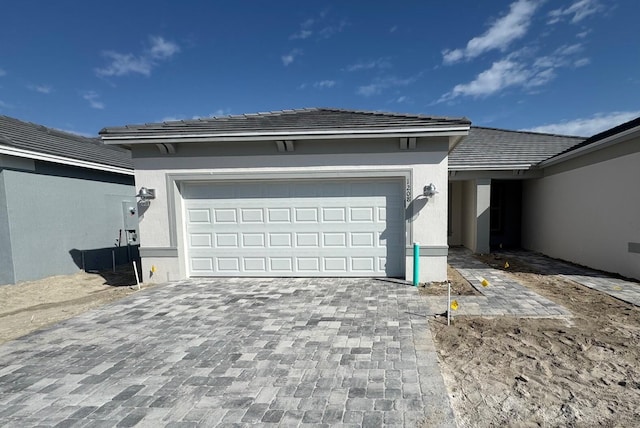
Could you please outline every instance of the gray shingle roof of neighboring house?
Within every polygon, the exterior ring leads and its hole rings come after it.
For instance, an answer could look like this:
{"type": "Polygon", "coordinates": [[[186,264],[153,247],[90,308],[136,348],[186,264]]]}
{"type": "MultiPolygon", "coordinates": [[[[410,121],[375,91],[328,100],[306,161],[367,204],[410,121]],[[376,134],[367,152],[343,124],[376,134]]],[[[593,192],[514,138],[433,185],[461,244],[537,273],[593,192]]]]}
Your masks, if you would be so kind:
{"type": "Polygon", "coordinates": [[[455,147],[449,157],[449,170],[466,169],[527,169],[549,158],[578,145],[586,139],[579,137],[506,130],[472,126],[467,137],[455,147]]]}
{"type": "Polygon", "coordinates": [[[0,148],[4,146],[16,149],[16,153],[23,151],[51,155],[50,159],[55,162],[56,157],[80,161],[77,166],[83,167],[92,164],[96,164],[125,169],[132,170],[133,164],[130,151],[121,148],[105,145],[97,138],[89,138],[49,128],[39,125],[0,115],[0,148]]]}
{"type": "Polygon", "coordinates": [[[136,125],[129,125],[122,127],[107,127],[99,132],[104,137],[127,136],[151,136],[212,134],[217,135],[234,135],[252,133],[263,133],[267,134],[276,132],[298,134],[309,132],[334,130],[338,132],[377,130],[384,130],[392,128],[418,128],[423,127],[436,128],[440,127],[445,128],[454,126],[467,127],[471,124],[468,119],[419,115],[350,110],[327,108],[310,108],[306,109],[287,110],[253,114],[237,115],[136,125]]]}

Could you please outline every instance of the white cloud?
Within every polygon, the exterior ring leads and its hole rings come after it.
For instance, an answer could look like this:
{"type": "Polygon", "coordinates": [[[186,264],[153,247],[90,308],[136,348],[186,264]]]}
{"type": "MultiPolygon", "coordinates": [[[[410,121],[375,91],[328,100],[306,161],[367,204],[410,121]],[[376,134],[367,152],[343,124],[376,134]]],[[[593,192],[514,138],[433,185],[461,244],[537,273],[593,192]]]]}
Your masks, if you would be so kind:
{"type": "MultiPolygon", "coordinates": [[[[191,120],[206,119],[214,117],[218,117],[227,116],[231,114],[231,108],[220,108],[211,113],[207,115],[192,115],[190,119],[191,120]]],[[[171,115],[165,116],[157,122],[172,122],[176,121],[189,120],[188,116],[180,113],[176,115],[171,115]]]]}
{"type": "Polygon", "coordinates": [[[302,50],[298,49],[294,49],[287,54],[281,56],[281,59],[284,66],[287,66],[294,62],[295,58],[300,55],[302,54],[302,50]]]}
{"type": "Polygon", "coordinates": [[[148,57],[137,57],[132,54],[122,54],[111,51],[103,51],[103,56],[110,60],[110,64],[103,68],[95,69],[97,75],[105,77],[114,76],[121,76],[136,73],[149,76],[152,68],[152,64],[148,57]]]}
{"type": "Polygon", "coordinates": [[[586,30],[576,34],[576,37],[581,38],[585,38],[589,33],[590,35],[591,30],[586,30]]]}
{"type": "Polygon", "coordinates": [[[460,96],[483,97],[492,95],[511,87],[519,87],[531,89],[545,85],[556,77],[558,68],[580,67],[590,63],[588,58],[576,58],[583,50],[583,45],[577,44],[560,46],[550,54],[528,60],[522,52],[516,52],[492,64],[490,68],[480,73],[471,82],[458,84],[449,92],[444,94],[437,102],[449,101],[460,96]]]}
{"type": "Polygon", "coordinates": [[[326,26],[318,31],[318,36],[321,38],[327,39],[343,31],[346,26],[347,26],[347,22],[346,21],[342,21],[336,25],[332,25],[326,26]]]}
{"type": "Polygon", "coordinates": [[[289,37],[290,40],[294,40],[299,39],[303,40],[309,38],[313,34],[312,27],[315,21],[314,19],[308,19],[300,24],[300,29],[289,37]]]}
{"type": "Polygon", "coordinates": [[[335,86],[336,82],[333,80],[324,80],[316,82],[312,85],[316,88],[321,89],[327,89],[332,87],[335,86]]]}
{"type": "Polygon", "coordinates": [[[393,26],[389,29],[389,33],[393,33],[397,31],[398,27],[399,26],[395,25],[393,26]]]}
{"type": "Polygon", "coordinates": [[[554,24],[569,17],[571,23],[579,23],[587,17],[596,13],[602,9],[602,6],[598,0],[578,0],[565,9],[561,8],[553,10],[548,14],[549,17],[548,24],[554,24]]]}
{"type": "Polygon", "coordinates": [[[216,110],[210,115],[213,116],[217,116],[215,117],[223,116],[227,116],[231,114],[231,109],[229,108],[221,108],[216,110]]]}
{"type": "Polygon", "coordinates": [[[59,131],[84,137],[90,138],[94,138],[97,136],[94,134],[67,129],[53,128],[56,129],[59,131]]]}
{"type": "Polygon", "coordinates": [[[393,67],[387,58],[382,57],[374,60],[366,61],[361,61],[353,64],[346,67],[346,70],[350,72],[373,69],[385,69],[393,67]]]}
{"type": "Polygon", "coordinates": [[[456,85],[451,92],[443,95],[439,101],[445,101],[450,100],[459,96],[469,96],[478,97],[490,95],[508,87],[516,85],[523,85],[531,75],[522,64],[508,59],[505,59],[494,63],[490,68],[478,74],[474,80],[468,83],[456,85]]]}
{"type": "Polygon", "coordinates": [[[460,61],[464,59],[471,59],[477,57],[486,52],[497,49],[503,51],[514,41],[524,36],[528,30],[533,15],[539,4],[531,0],[518,0],[510,5],[510,9],[509,13],[495,21],[487,31],[482,35],[471,39],[463,49],[445,50],[443,53],[443,62],[446,64],[452,64],[460,61]]]}
{"type": "Polygon", "coordinates": [[[12,109],[13,107],[13,106],[1,100],[0,101],[0,108],[8,109],[12,109]]]}
{"type": "Polygon", "coordinates": [[[184,119],[184,116],[179,115],[177,116],[166,116],[162,118],[159,122],[171,122],[180,121],[184,119]]]}
{"type": "Polygon", "coordinates": [[[151,57],[157,59],[163,60],[171,57],[180,51],[180,47],[175,43],[170,41],[166,41],[163,37],[159,36],[150,36],[151,48],[150,46],[149,52],[151,57]]]}
{"type": "Polygon", "coordinates": [[[578,68],[581,67],[588,65],[591,62],[589,58],[581,58],[575,61],[574,62],[574,67],[578,68]]]}
{"type": "Polygon", "coordinates": [[[374,81],[367,85],[359,86],[356,91],[357,94],[367,97],[379,94],[383,92],[383,90],[394,87],[402,87],[407,86],[415,82],[421,74],[418,74],[414,76],[406,78],[399,78],[391,76],[389,77],[375,79],[374,81]]]}
{"type": "Polygon", "coordinates": [[[99,95],[94,91],[87,91],[82,94],[83,98],[88,101],[91,107],[95,109],[104,109],[105,106],[103,102],[99,101],[99,95]]]}
{"type": "Polygon", "coordinates": [[[338,33],[342,32],[347,25],[347,22],[343,20],[339,23],[326,25],[328,12],[324,11],[319,14],[318,19],[310,18],[301,23],[298,30],[289,36],[289,40],[304,40],[309,38],[314,35],[319,39],[326,39],[331,37],[338,33]]]}
{"type": "Polygon", "coordinates": [[[524,129],[523,131],[568,135],[591,136],[636,118],[640,116],[640,111],[628,111],[626,112],[620,112],[598,113],[588,118],[582,118],[550,124],[524,129]]]}
{"type": "Polygon", "coordinates": [[[35,91],[43,94],[47,94],[51,93],[53,89],[51,86],[47,85],[28,85],[27,88],[33,91],[35,91]]]}
{"type": "Polygon", "coordinates": [[[402,96],[398,97],[395,101],[397,103],[403,103],[407,101],[408,101],[408,97],[406,96],[402,96]]]}
{"type": "Polygon", "coordinates": [[[301,39],[303,40],[311,36],[314,33],[310,30],[300,30],[300,31],[291,35],[290,38],[292,40],[301,39]]]}
{"type": "Polygon", "coordinates": [[[149,36],[150,47],[137,56],[131,53],[125,54],[113,51],[106,51],[101,54],[109,60],[109,64],[104,67],[95,69],[96,74],[101,77],[122,76],[132,74],[141,74],[145,76],[149,76],[153,68],[157,66],[159,61],[164,61],[169,59],[180,51],[180,47],[175,43],[170,41],[166,41],[163,37],[157,36],[149,36]]]}
{"type": "Polygon", "coordinates": [[[4,69],[0,68],[0,77],[2,77],[6,75],[7,73],[4,69]]]}
{"type": "Polygon", "coordinates": [[[583,50],[582,44],[575,44],[571,45],[562,45],[549,55],[538,57],[533,63],[533,67],[537,69],[546,68],[554,68],[565,67],[569,65],[574,61],[571,57],[575,58],[577,54],[581,53],[583,50]]]}

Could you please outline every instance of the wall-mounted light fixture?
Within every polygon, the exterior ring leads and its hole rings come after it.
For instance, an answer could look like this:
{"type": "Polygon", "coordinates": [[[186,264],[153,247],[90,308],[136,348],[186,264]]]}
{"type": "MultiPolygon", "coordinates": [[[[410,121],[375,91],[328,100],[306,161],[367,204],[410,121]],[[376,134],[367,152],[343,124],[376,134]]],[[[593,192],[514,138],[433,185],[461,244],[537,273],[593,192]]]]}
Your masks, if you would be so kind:
{"type": "Polygon", "coordinates": [[[426,185],[423,190],[423,195],[428,198],[431,197],[435,196],[438,192],[436,189],[436,187],[433,183],[429,183],[431,184],[426,185]]]}
{"type": "Polygon", "coordinates": [[[140,203],[143,205],[149,205],[151,200],[155,199],[156,195],[155,194],[155,189],[149,189],[145,187],[141,187],[139,193],[135,196],[139,198],[140,198],[140,203]]]}

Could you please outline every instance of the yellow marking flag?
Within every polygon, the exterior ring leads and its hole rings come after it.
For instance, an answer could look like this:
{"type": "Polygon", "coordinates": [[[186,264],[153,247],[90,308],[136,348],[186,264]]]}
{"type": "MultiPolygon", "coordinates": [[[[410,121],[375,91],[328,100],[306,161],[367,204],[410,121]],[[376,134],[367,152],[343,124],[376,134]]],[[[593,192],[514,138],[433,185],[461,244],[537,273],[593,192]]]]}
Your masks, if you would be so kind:
{"type": "Polygon", "coordinates": [[[453,300],[450,305],[451,309],[455,311],[458,310],[459,305],[458,304],[457,300],[453,300]]]}
{"type": "Polygon", "coordinates": [[[505,263],[504,268],[507,269],[511,266],[509,265],[508,261],[506,262],[505,263]]]}
{"type": "Polygon", "coordinates": [[[151,272],[154,273],[156,272],[156,268],[155,265],[152,265],[151,268],[151,272]]]}
{"type": "Polygon", "coordinates": [[[484,287],[486,287],[490,285],[489,281],[487,281],[487,280],[483,278],[482,282],[481,280],[481,285],[484,287]]]}

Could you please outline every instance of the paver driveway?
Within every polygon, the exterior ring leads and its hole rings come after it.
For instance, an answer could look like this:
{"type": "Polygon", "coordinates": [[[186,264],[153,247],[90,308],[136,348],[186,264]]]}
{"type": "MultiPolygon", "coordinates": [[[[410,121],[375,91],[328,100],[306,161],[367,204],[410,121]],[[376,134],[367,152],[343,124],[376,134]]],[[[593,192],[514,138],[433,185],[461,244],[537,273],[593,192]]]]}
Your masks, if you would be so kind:
{"type": "Polygon", "coordinates": [[[424,315],[424,301],[413,287],[392,281],[365,279],[217,279],[184,281],[156,287],[0,347],[0,425],[85,426],[240,426],[254,424],[293,426],[303,425],[414,426],[426,419],[428,426],[454,426],[453,418],[424,315]]]}

